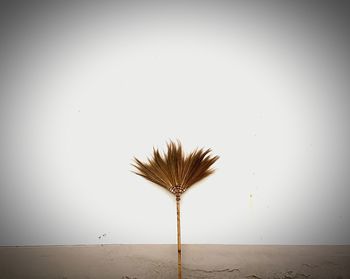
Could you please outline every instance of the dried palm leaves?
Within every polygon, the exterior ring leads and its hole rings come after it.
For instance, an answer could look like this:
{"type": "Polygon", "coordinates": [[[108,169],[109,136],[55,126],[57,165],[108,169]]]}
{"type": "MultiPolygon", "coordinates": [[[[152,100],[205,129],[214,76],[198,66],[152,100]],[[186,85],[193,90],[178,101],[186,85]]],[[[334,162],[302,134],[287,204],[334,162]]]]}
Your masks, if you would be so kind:
{"type": "Polygon", "coordinates": [[[133,165],[137,170],[135,173],[154,183],[159,185],[167,189],[175,195],[180,195],[193,185],[214,172],[214,171],[211,167],[219,157],[210,155],[211,149],[204,150],[202,149],[197,149],[190,153],[189,155],[185,156],[180,142],[178,140],[177,144],[171,141],[167,145],[167,152],[161,155],[158,149],[153,149],[153,157],[144,163],[134,157],[135,163],[133,165]]]}

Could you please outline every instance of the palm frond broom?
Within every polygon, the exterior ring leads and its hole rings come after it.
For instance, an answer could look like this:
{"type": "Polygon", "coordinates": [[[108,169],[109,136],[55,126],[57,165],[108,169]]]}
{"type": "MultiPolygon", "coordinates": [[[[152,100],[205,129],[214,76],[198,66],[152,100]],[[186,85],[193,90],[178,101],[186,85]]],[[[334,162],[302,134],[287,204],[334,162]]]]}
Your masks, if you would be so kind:
{"type": "Polygon", "coordinates": [[[215,171],[211,167],[220,157],[210,155],[211,149],[196,149],[187,155],[184,154],[183,149],[179,141],[176,142],[170,141],[167,145],[167,152],[160,153],[158,149],[153,148],[153,156],[146,162],[142,162],[135,157],[133,165],[137,170],[133,172],[158,185],[165,188],[175,195],[176,199],[177,215],[177,235],[178,257],[178,279],[182,279],[181,246],[180,213],[180,204],[181,196],[188,188],[214,172],[215,171]]]}

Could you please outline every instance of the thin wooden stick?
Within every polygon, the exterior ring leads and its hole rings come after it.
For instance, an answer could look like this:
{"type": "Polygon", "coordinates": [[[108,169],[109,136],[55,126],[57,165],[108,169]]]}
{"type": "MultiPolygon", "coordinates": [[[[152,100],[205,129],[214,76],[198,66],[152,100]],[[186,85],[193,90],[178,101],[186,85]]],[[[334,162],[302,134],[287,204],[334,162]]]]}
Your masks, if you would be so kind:
{"type": "Polygon", "coordinates": [[[178,253],[178,279],[182,279],[182,271],[181,254],[181,238],[180,221],[180,195],[176,195],[177,214],[177,235],[178,253]]]}

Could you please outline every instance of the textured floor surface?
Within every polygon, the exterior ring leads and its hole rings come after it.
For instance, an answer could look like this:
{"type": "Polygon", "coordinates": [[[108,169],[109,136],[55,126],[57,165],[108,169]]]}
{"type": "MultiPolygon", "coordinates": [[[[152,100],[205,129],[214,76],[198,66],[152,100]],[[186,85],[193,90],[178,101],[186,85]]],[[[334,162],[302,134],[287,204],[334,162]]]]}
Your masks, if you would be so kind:
{"type": "MultiPolygon", "coordinates": [[[[177,278],[177,250],[175,245],[88,245],[84,246],[50,246],[28,247],[0,247],[0,278],[32,278],[39,279],[43,278],[72,279],[78,278],[91,279],[96,278],[124,279],[177,278]]],[[[183,278],[232,278],[265,279],[269,278],[290,279],[318,278],[333,279],[350,279],[350,246],[273,246],[239,245],[183,245],[183,278]]]]}

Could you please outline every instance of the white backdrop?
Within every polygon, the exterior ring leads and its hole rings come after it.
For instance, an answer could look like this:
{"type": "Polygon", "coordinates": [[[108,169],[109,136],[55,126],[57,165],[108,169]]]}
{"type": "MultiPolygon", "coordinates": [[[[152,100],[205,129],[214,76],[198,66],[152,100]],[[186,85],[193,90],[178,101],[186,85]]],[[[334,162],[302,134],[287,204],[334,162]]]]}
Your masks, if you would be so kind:
{"type": "Polygon", "coordinates": [[[150,155],[153,146],[163,149],[168,139],[181,139],[186,152],[198,147],[212,148],[214,155],[220,155],[215,174],[186,192],[182,200],[182,237],[184,243],[273,244],[350,244],[349,175],[349,99],[347,95],[349,67],[348,44],[335,20],[337,11],[320,6],[320,10],[301,5],[216,1],[169,4],[153,3],[80,4],[54,7],[33,6],[14,12],[8,17],[7,46],[2,49],[1,132],[0,245],[114,243],[176,243],[176,216],[175,199],[163,189],[133,174],[131,163],[133,156],[143,159],[150,155]]]}

